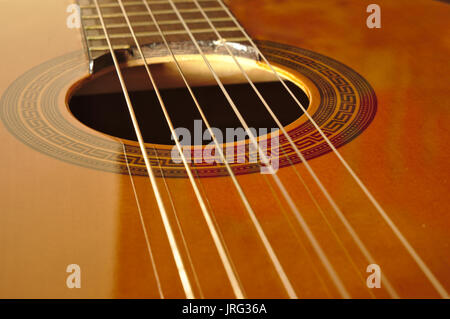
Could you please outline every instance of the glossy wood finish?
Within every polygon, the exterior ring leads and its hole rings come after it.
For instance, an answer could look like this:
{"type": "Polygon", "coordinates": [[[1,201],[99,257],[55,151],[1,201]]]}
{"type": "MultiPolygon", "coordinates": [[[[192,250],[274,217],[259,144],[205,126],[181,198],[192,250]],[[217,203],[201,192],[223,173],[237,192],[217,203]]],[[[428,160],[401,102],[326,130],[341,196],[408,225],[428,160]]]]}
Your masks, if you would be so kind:
{"type": "MultiPolygon", "coordinates": [[[[351,67],[368,80],[377,94],[379,109],[374,121],[362,135],[339,150],[354,169],[446,289],[450,291],[450,224],[448,191],[449,153],[445,143],[449,136],[448,70],[450,5],[435,1],[378,1],[382,9],[382,29],[369,31],[365,25],[367,1],[347,1],[249,0],[229,1],[230,7],[254,38],[272,40],[312,50],[331,57],[351,67]]],[[[130,177],[83,168],[48,157],[22,144],[0,124],[0,135],[3,150],[0,162],[0,298],[102,298],[159,297],[140,221],[130,177]],[[82,270],[82,289],[66,288],[66,265],[78,263],[82,270]]],[[[439,296],[401,244],[332,153],[309,161],[339,205],[401,297],[435,297],[439,296]]],[[[0,92],[25,71],[51,58],[83,48],[79,31],[67,29],[65,24],[67,1],[3,1],[0,5],[0,17],[9,30],[0,32],[2,67],[0,92]]],[[[253,174],[238,177],[299,298],[326,297],[341,298],[270,177],[253,174]]],[[[287,296],[229,178],[209,178],[198,180],[217,221],[247,296],[251,298],[283,298],[287,296]]],[[[339,243],[291,168],[280,169],[279,174],[351,295],[358,298],[389,297],[385,288],[368,290],[365,285],[367,263],[301,163],[297,168],[324,210],[331,228],[340,239],[339,243]]],[[[170,197],[173,202],[195,270],[188,269],[196,297],[234,297],[188,179],[165,179],[170,193],[163,192],[164,201],[170,207],[170,197]]],[[[184,295],[148,179],[143,177],[133,177],[148,232],[165,297],[181,299],[184,295]]],[[[170,222],[176,226],[175,214],[170,209],[170,222]]],[[[177,229],[175,233],[182,248],[181,234],[177,229]]],[[[158,179],[161,189],[165,189],[164,180],[158,179]]],[[[186,249],[182,249],[183,259],[187,261],[186,249]]]]}

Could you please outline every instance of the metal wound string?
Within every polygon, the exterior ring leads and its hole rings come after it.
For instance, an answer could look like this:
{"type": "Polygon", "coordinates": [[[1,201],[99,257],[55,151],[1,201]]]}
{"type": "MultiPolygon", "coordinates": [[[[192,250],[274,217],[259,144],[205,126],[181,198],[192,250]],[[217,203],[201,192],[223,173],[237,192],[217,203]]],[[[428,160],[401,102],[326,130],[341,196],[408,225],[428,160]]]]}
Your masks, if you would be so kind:
{"type": "Polygon", "coordinates": [[[255,148],[257,148],[264,164],[267,165],[272,174],[271,175],[280,189],[289,206],[294,213],[300,225],[310,241],[315,251],[336,287],[340,293],[344,298],[350,298],[350,296],[344,285],[328,259],[320,245],[289,194],[281,181],[273,170],[267,157],[259,146],[254,135],[250,130],[246,122],[237,108],[234,102],[231,98],[220,79],[212,67],[183,18],[172,0],[168,0],[179,19],[205,62],[222,91],[246,132],[255,148]]]}
{"type": "Polygon", "coordinates": [[[442,298],[450,298],[448,293],[440,282],[404,236],[397,227],[369,190],[342,156],[323,131],[314,120],[306,111],[306,110],[290,89],[282,78],[262,53],[237,20],[223,3],[221,0],[217,0],[222,7],[245,36],[257,52],[263,59],[277,78],[282,84],[307,117],[329,146],[342,164],[350,174],[355,181],[385,221],[413,259],[442,298]]]}
{"type": "Polygon", "coordinates": [[[236,177],[219,144],[210,124],[189,84],[181,67],[165,37],[152,12],[145,0],[142,1],[146,7],[166,46],[169,51],[186,86],[214,142],[216,149],[225,165],[227,170],[244,205],[252,221],[275,268],[277,273],[285,288],[290,298],[298,298],[287,276],[259,222],[245,194],[236,177]]]}
{"type": "MultiPolygon", "coordinates": [[[[351,225],[348,221],[343,213],[324,186],[319,178],[295,144],[269,105],[251,79],[234,54],[229,48],[225,40],[220,34],[215,27],[203,9],[199,4],[197,0],[192,0],[205,18],[218,37],[220,42],[223,43],[228,53],[231,57],[255,92],[273,119],[296,153],[304,164],[308,171],[327,199],[341,221],[344,225],[356,244],[370,264],[375,264],[376,262],[351,225]]],[[[383,277],[384,284],[391,297],[397,298],[399,296],[386,276],[383,277]]],[[[302,178],[300,178],[302,182],[310,194],[310,191],[304,182],[302,178]]],[[[306,114],[306,108],[301,110],[306,114]]],[[[315,204],[318,205],[317,201],[314,199],[315,204]]],[[[325,216],[321,210],[322,216],[325,216]]],[[[294,169],[298,173],[294,165],[294,169]]],[[[341,244],[341,240],[337,241],[341,244]]],[[[329,224],[326,217],[327,224],[329,224]]],[[[337,236],[334,231],[332,232],[337,236]]]]}
{"type": "Polygon", "coordinates": [[[128,92],[116,55],[112,46],[106,26],[97,0],[94,0],[96,8],[108,45],[114,64],[128,108],[133,125],[145,163],[149,177],[163,222],[164,227],[168,238],[171,249],[182,285],[187,298],[192,300],[194,297],[193,291],[177,244],[169,220],[162,198],[157,185],[156,181],[148,156],[140,129],[134,111],[128,92]]]}
{"type": "Polygon", "coordinates": [[[119,4],[136,45],[140,55],[144,63],[144,66],[154,89],[169,127],[177,148],[179,152],[187,173],[203,214],[217,250],[235,295],[239,299],[243,299],[244,297],[242,290],[237,279],[237,275],[235,274],[231,265],[231,262],[224,248],[224,244],[222,243],[212,220],[209,212],[202,197],[184,153],[174,127],[157,86],[138,41],[133,28],[132,27],[123,4],[122,0],[118,0],[119,4]]]}
{"type": "MultiPolygon", "coordinates": [[[[243,67],[242,67],[240,63],[236,58],[235,54],[229,49],[228,44],[218,31],[197,0],[192,0],[195,4],[201,13],[212,29],[218,37],[219,41],[223,43],[228,53],[233,59],[236,64],[263,104],[265,105],[266,109],[269,108],[268,104],[254,84],[243,67]]],[[[297,168],[292,162],[290,158],[288,157],[289,162],[295,171],[296,174],[306,189],[308,194],[324,219],[327,225],[330,229],[333,235],[336,239],[338,243],[344,251],[347,257],[350,261],[353,267],[362,281],[365,282],[361,274],[358,270],[353,260],[337,234],[334,230],[325,214],[312,193],[310,189],[305,182],[298,172],[297,168]]],[[[386,277],[384,277],[387,282],[388,291],[392,297],[397,297],[396,292],[391,289],[391,285],[386,277]]],[[[290,142],[291,140],[290,136],[286,133],[281,125],[277,125],[282,129],[284,134],[290,142]]],[[[290,143],[294,150],[298,151],[296,146],[290,143]]],[[[373,296],[372,292],[369,289],[369,293],[373,296]]],[[[274,117],[274,113],[270,114],[274,117]]],[[[283,151],[286,156],[284,149],[283,151]]]]}

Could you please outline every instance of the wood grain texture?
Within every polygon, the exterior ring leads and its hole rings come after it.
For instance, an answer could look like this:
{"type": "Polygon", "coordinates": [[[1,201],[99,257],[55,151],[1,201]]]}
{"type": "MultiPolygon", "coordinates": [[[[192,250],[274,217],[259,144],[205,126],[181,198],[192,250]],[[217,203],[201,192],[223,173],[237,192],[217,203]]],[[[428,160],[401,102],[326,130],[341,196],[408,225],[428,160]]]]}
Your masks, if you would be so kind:
{"type": "MultiPolygon", "coordinates": [[[[253,38],[279,42],[315,51],[344,63],[362,75],[373,87],[378,99],[378,112],[372,124],[362,135],[339,150],[446,289],[450,291],[449,180],[449,150],[444,146],[449,136],[448,70],[450,5],[435,1],[377,1],[382,9],[382,29],[370,30],[365,26],[367,1],[347,1],[250,0],[246,1],[227,1],[231,9],[253,38]]],[[[0,165],[0,298],[155,298],[159,297],[143,233],[130,177],[75,166],[44,155],[21,143],[0,124],[2,151],[0,165]],[[82,270],[82,289],[66,288],[66,265],[78,263],[82,270]]],[[[401,297],[408,298],[433,298],[439,296],[416,264],[333,154],[327,154],[309,162],[353,226],[401,297]]],[[[1,1],[0,17],[10,31],[0,31],[0,41],[7,44],[0,53],[3,63],[0,78],[0,94],[23,73],[45,61],[83,48],[79,31],[65,28],[66,8],[70,1],[1,1]]],[[[272,180],[260,174],[251,174],[238,177],[299,298],[337,298],[341,297],[272,180]]],[[[223,236],[248,298],[287,298],[286,293],[229,178],[208,178],[197,180],[223,236]]],[[[333,212],[303,166],[299,164],[297,168],[324,211],[329,226],[299,181],[293,168],[280,169],[279,174],[351,295],[356,298],[389,297],[385,288],[368,290],[365,284],[367,262],[333,212]]],[[[194,267],[186,268],[197,297],[234,297],[188,179],[165,179],[169,192],[162,192],[180,247],[184,247],[175,217],[175,210],[189,250],[182,249],[182,256],[188,265],[188,250],[194,267]]],[[[134,181],[164,292],[166,298],[184,298],[183,292],[148,178],[134,176],[134,181]]],[[[67,120],[81,129],[88,129],[66,114],[67,120]]],[[[163,179],[157,179],[161,189],[167,189],[163,179]]],[[[64,107],[66,95],[61,93],[60,102],[64,107]]]]}

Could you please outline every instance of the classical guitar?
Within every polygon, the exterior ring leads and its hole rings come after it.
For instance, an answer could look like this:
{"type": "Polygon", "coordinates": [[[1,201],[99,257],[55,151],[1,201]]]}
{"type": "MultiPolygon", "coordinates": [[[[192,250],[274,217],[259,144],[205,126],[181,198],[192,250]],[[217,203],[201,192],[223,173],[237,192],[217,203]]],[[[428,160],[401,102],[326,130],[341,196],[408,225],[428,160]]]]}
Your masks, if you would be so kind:
{"type": "Polygon", "coordinates": [[[0,137],[3,145],[0,160],[0,298],[447,298],[450,290],[450,250],[449,151],[446,142],[449,137],[449,5],[447,1],[418,0],[341,1],[257,0],[146,0],[12,1],[0,2],[2,57],[0,81],[0,137]]]}

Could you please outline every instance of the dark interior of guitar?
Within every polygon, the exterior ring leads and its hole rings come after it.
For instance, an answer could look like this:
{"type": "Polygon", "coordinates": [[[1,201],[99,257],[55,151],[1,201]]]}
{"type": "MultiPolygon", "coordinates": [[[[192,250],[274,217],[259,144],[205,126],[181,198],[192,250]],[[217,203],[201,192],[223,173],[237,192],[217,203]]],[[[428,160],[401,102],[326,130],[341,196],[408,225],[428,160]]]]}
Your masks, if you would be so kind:
{"type": "MultiPolygon", "coordinates": [[[[74,116],[84,124],[96,130],[110,135],[129,140],[137,140],[122,91],[112,92],[94,92],[85,87],[90,85],[89,81],[82,90],[89,91],[89,94],[76,94],[69,100],[69,107],[74,116]]],[[[145,142],[150,143],[170,145],[174,143],[171,134],[155,92],[150,89],[145,91],[142,87],[130,91],[130,95],[136,115],[138,119],[145,142]]],[[[238,128],[242,126],[224,95],[218,86],[210,85],[192,87],[193,91],[211,126],[216,128],[225,133],[227,128],[238,128]]],[[[233,100],[238,102],[238,108],[243,117],[247,119],[247,124],[252,128],[259,128],[256,132],[259,136],[266,128],[268,133],[277,126],[252,88],[248,83],[234,83],[224,85],[233,100]]],[[[194,137],[194,120],[200,120],[201,116],[186,87],[162,88],[160,91],[175,128],[187,128],[194,137]]],[[[280,82],[271,81],[267,82],[259,82],[255,84],[273,110],[282,124],[286,126],[300,117],[303,113],[289,95],[284,94],[284,88],[280,82]]],[[[287,81],[288,85],[305,107],[309,105],[308,97],[303,90],[291,82],[287,81]]],[[[111,77],[110,81],[116,81],[115,73],[104,75],[111,77]]],[[[224,141],[233,143],[224,136],[224,141]]],[[[203,123],[201,132],[206,131],[203,123]]],[[[152,84],[147,80],[150,88],[152,84]]],[[[143,72],[142,68],[137,72],[143,72]]],[[[193,144],[197,144],[192,138],[193,144]]]]}

